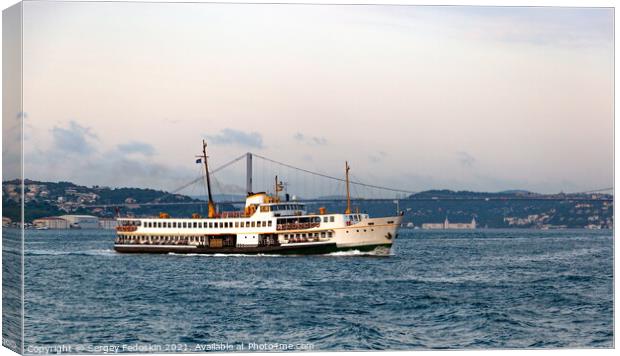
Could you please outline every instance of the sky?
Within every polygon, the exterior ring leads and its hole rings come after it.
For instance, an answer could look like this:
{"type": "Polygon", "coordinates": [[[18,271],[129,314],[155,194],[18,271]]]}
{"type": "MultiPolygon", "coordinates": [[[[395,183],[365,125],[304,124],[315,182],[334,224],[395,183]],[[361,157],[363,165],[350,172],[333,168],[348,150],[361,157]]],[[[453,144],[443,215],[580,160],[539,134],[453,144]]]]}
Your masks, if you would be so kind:
{"type": "MultiPolygon", "coordinates": [[[[488,191],[523,189],[544,193],[582,191],[613,186],[613,9],[563,8],[384,6],[25,2],[24,9],[23,112],[14,118],[24,121],[26,178],[45,180],[66,180],[86,185],[135,186],[171,190],[197,177],[201,168],[194,163],[204,137],[208,142],[212,168],[229,161],[248,151],[314,171],[342,177],[344,161],[348,160],[357,181],[409,190],[444,189],[488,191]]],[[[219,184],[244,186],[243,163],[217,174],[219,184]]],[[[279,175],[293,175],[281,169],[279,175]]]]}

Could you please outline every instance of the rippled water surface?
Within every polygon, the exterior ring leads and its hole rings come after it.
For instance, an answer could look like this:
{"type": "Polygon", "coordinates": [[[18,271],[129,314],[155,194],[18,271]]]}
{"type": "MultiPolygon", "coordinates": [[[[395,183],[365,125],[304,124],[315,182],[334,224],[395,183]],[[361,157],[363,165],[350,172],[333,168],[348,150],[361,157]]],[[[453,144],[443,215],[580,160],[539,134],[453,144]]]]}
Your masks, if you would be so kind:
{"type": "Polygon", "coordinates": [[[166,345],[177,344],[181,351],[196,351],[196,346],[211,343],[260,343],[307,344],[317,350],[467,348],[613,347],[613,240],[611,231],[532,231],[518,230],[438,231],[402,230],[390,257],[367,256],[355,253],[320,256],[238,256],[122,255],[112,251],[112,231],[27,231],[25,261],[26,266],[25,347],[33,353],[38,346],[68,344],[90,347],[108,345],[159,345],[167,352],[166,345]]]}

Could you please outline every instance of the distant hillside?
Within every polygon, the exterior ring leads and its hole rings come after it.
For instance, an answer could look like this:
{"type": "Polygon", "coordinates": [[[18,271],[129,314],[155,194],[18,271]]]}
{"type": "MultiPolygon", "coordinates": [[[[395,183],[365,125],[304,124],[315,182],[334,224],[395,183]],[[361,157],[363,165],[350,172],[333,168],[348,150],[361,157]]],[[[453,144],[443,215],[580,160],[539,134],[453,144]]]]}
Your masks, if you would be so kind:
{"type": "MultiPolygon", "coordinates": [[[[161,190],[125,187],[121,188],[114,188],[98,186],[87,187],[68,182],[48,182],[25,180],[25,221],[31,221],[36,218],[66,214],[88,214],[103,217],[113,217],[116,213],[116,209],[112,207],[88,207],[92,205],[102,206],[106,205],[125,204],[119,211],[124,215],[149,216],[156,215],[163,211],[175,216],[189,216],[193,213],[202,213],[206,210],[201,204],[191,205],[168,205],[144,207],[139,207],[132,204],[155,202],[155,203],[196,202],[200,200],[179,194],[171,194],[161,190]]],[[[18,180],[3,182],[3,215],[17,221],[20,217],[18,180]]]]}
{"type": "Polygon", "coordinates": [[[540,194],[522,190],[508,190],[500,192],[485,192],[463,191],[454,191],[445,189],[443,190],[431,190],[415,193],[410,196],[411,199],[419,199],[438,198],[436,199],[447,198],[496,198],[507,197],[505,198],[520,197],[529,197],[540,196],[540,194]]]}

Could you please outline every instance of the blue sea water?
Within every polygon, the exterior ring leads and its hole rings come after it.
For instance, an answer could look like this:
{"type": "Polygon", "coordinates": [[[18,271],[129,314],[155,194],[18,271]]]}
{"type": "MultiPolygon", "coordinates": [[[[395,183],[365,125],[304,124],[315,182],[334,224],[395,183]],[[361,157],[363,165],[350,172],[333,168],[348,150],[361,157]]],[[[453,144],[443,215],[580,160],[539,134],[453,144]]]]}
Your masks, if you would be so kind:
{"type": "Polygon", "coordinates": [[[390,257],[369,256],[357,253],[338,253],[322,256],[266,256],[128,255],[115,253],[112,248],[113,231],[27,231],[25,259],[25,352],[44,353],[59,345],[73,345],[69,352],[135,351],[137,345],[143,351],[196,351],[223,343],[248,351],[251,345],[263,350],[302,349],[325,350],[369,350],[599,347],[613,347],[613,239],[611,231],[564,230],[560,231],[519,230],[427,231],[405,229],[401,231],[390,257]]]}

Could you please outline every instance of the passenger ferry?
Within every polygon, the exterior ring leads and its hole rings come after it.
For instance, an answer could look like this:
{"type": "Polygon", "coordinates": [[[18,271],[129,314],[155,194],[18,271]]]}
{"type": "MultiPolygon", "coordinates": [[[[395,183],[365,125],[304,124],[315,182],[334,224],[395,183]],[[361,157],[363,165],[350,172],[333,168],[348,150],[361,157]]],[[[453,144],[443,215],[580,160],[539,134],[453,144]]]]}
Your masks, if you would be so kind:
{"type": "Polygon", "coordinates": [[[397,236],[403,214],[388,217],[372,218],[366,213],[352,213],[349,192],[349,165],[345,164],[347,195],[347,207],[344,213],[328,213],[325,208],[319,208],[318,212],[311,213],[307,211],[305,204],[295,201],[281,201],[277,193],[283,189],[276,176],[274,196],[264,193],[248,193],[243,211],[225,212],[217,213],[212,199],[206,150],[207,144],[203,141],[203,155],[199,158],[204,162],[208,193],[209,216],[205,219],[196,214],[189,218],[172,218],[163,212],[158,218],[118,218],[117,235],[114,246],[115,251],[123,253],[237,254],[322,254],[348,250],[369,251],[378,250],[388,253],[397,236]]]}

